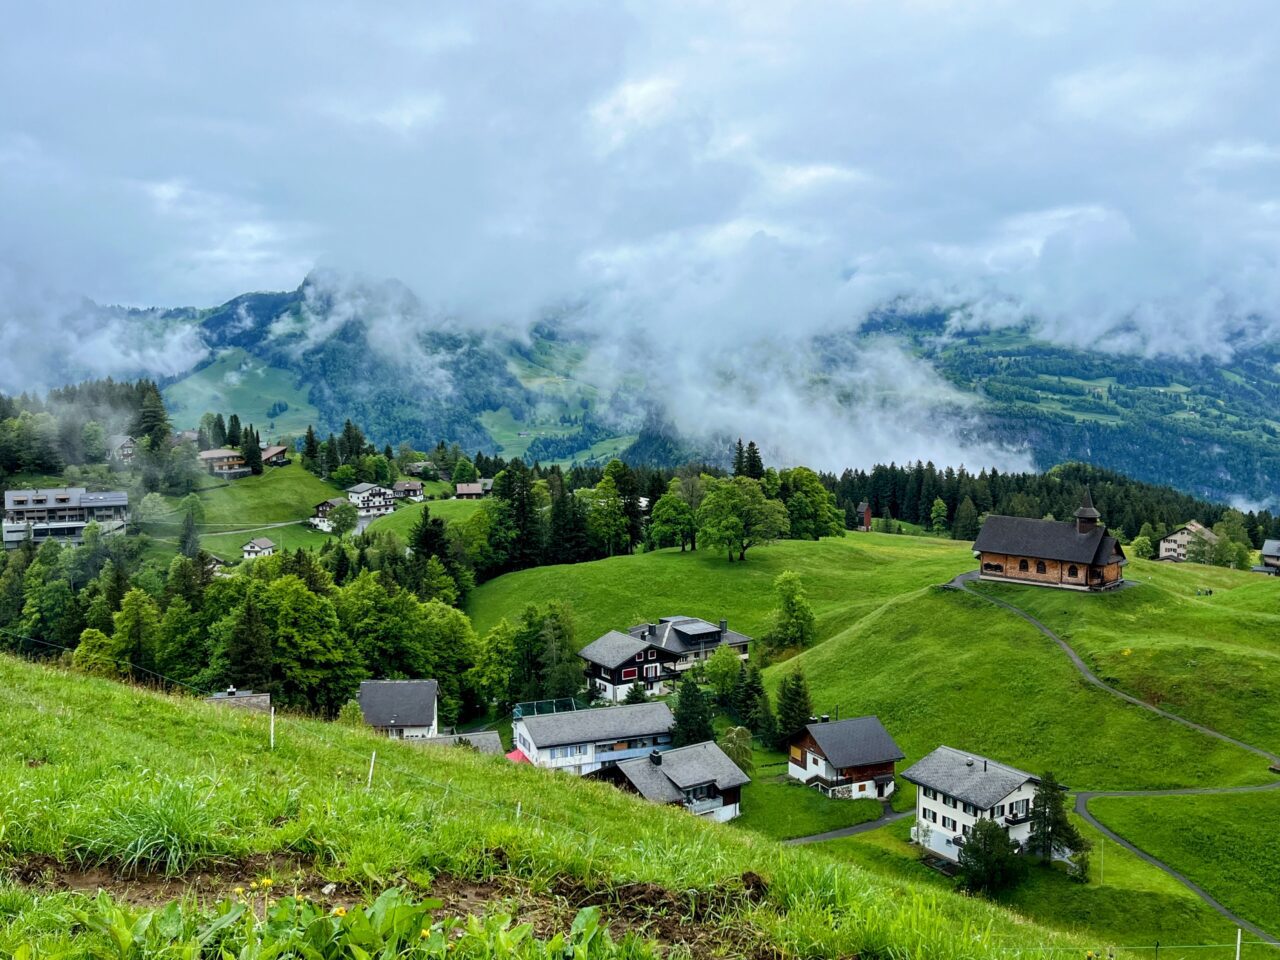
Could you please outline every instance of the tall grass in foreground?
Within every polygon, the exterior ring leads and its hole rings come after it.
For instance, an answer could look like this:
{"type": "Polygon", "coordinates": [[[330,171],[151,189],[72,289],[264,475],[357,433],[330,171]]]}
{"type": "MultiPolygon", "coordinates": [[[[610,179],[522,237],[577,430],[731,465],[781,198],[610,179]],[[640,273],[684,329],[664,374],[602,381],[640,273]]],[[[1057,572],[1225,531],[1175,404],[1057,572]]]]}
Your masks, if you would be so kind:
{"type": "MultiPolygon", "coordinates": [[[[64,864],[101,865],[120,872],[155,871],[179,876],[192,870],[268,856],[299,861],[309,873],[358,885],[370,896],[397,884],[429,891],[437,875],[514,882],[530,895],[550,894],[609,909],[644,890],[657,908],[752,937],[762,951],[797,957],[1044,957],[1044,946],[1083,951],[1086,945],[987,904],[913,882],[888,880],[810,850],[791,848],[629,797],[609,786],[555,775],[462,750],[413,747],[307,719],[278,721],[276,751],[267,749],[266,719],[0,658],[0,862],[19,863],[43,856],[64,864]],[[372,790],[365,789],[370,753],[379,751],[372,790]]],[[[29,929],[35,902],[8,913],[9,929],[29,929]]]]}

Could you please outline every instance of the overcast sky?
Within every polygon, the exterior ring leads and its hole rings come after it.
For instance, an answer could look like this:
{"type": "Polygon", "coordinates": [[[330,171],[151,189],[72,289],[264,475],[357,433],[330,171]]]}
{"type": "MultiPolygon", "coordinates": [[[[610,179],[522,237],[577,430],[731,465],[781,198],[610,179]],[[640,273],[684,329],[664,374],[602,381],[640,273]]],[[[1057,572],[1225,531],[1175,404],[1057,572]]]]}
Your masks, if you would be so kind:
{"type": "Polygon", "coordinates": [[[0,259],[27,281],[128,304],[213,304],[249,289],[291,289],[316,264],[403,279],[431,304],[481,320],[524,320],[562,301],[588,299],[609,323],[628,317],[670,331],[807,329],[857,319],[871,306],[900,295],[962,307],[981,321],[1035,314],[1061,339],[1108,337],[1126,348],[1218,349],[1227,331],[1244,322],[1265,330],[1276,316],[1280,230],[1280,3],[1258,2],[946,2],[698,4],[700,3],[410,3],[26,4],[9,8],[0,44],[0,259]]]}

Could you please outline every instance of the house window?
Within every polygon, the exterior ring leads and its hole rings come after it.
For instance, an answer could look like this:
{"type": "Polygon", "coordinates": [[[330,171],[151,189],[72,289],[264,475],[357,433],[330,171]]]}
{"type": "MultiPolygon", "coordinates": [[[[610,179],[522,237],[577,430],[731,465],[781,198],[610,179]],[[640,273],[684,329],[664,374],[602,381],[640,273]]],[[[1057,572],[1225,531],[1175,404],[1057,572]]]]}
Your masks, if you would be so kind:
{"type": "Polygon", "coordinates": [[[642,651],[635,655],[635,660],[639,662],[644,660],[644,652],[642,651]]]}
{"type": "Polygon", "coordinates": [[[1044,560],[1036,560],[1036,573],[1044,573],[1044,560]]]}
{"type": "Polygon", "coordinates": [[[816,767],[819,763],[819,758],[814,754],[811,758],[811,766],[816,767]]]}
{"type": "Polygon", "coordinates": [[[1019,572],[1029,572],[1029,565],[1027,560],[1024,559],[1019,561],[1019,572]]]}
{"type": "Polygon", "coordinates": [[[995,817],[1003,817],[1005,813],[1006,808],[1004,804],[1000,804],[994,808],[993,813],[995,817]]]}
{"type": "Polygon", "coordinates": [[[938,798],[938,794],[936,790],[926,787],[923,791],[926,798],[931,800],[935,800],[938,798]]]}
{"type": "Polygon", "coordinates": [[[648,650],[648,659],[652,660],[656,659],[656,650],[648,650]]]}
{"type": "Polygon", "coordinates": [[[953,809],[957,807],[957,802],[955,798],[945,795],[942,796],[942,801],[944,805],[953,809]]]}
{"type": "Polygon", "coordinates": [[[956,830],[956,821],[949,817],[944,816],[942,819],[942,825],[944,829],[952,830],[956,830]]]}
{"type": "Polygon", "coordinates": [[[790,759],[801,765],[804,765],[804,751],[798,746],[790,746],[790,759]]]}
{"type": "Polygon", "coordinates": [[[922,818],[936,824],[938,821],[938,816],[936,811],[926,808],[922,808],[922,818]]]}
{"type": "Polygon", "coordinates": [[[1069,565],[1067,573],[1069,578],[1074,578],[1078,577],[1078,567],[1075,565],[1069,565]]]}
{"type": "Polygon", "coordinates": [[[867,787],[865,782],[859,784],[859,792],[866,792],[867,787]]]}
{"type": "Polygon", "coordinates": [[[974,815],[978,812],[975,806],[969,803],[963,803],[962,808],[964,812],[969,815],[974,815]]]}
{"type": "Polygon", "coordinates": [[[636,679],[638,672],[637,668],[633,667],[623,668],[620,675],[623,682],[636,679]]]}

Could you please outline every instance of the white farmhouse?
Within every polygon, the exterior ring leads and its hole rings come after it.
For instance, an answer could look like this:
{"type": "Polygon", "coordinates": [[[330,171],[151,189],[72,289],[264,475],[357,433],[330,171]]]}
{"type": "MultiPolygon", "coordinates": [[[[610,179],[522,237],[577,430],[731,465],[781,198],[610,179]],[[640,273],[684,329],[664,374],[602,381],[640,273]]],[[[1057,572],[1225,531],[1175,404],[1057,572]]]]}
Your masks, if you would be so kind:
{"type": "Polygon", "coordinates": [[[418,740],[436,737],[438,732],[438,684],[436,680],[379,680],[360,682],[358,701],[365,723],[392,739],[418,740]]]}
{"type": "Polygon", "coordinates": [[[941,746],[902,773],[902,778],[918,786],[914,826],[911,831],[911,838],[932,853],[952,861],[958,861],[960,850],[977,820],[992,819],[1005,828],[1011,840],[1021,847],[1030,836],[1030,812],[1039,777],[978,755],[941,746]]]}
{"type": "Polygon", "coordinates": [[[1164,561],[1185,562],[1188,558],[1189,548],[1195,539],[1202,540],[1206,545],[1211,547],[1216,544],[1219,538],[1213,531],[1196,521],[1192,520],[1160,540],[1159,544],[1158,559],[1164,561]]]}
{"type": "Polygon", "coordinates": [[[359,483],[345,490],[349,500],[356,506],[359,517],[364,518],[381,516],[392,513],[394,506],[394,496],[392,491],[384,487],[370,483],[359,483]]]}
{"type": "Polygon", "coordinates": [[[674,718],[668,706],[661,701],[641,704],[568,711],[550,714],[523,716],[513,719],[512,730],[515,749],[509,755],[513,760],[581,775],[628,760],[647,757],[654,751],[665,751],[671,749],[674,718]]]}
{"type": "Polygon", "coordinates": [[[248,560],[273,556],[277,546],[270,538],[261,537],[252,539],[242,546],[242,558],[248,560]]]}

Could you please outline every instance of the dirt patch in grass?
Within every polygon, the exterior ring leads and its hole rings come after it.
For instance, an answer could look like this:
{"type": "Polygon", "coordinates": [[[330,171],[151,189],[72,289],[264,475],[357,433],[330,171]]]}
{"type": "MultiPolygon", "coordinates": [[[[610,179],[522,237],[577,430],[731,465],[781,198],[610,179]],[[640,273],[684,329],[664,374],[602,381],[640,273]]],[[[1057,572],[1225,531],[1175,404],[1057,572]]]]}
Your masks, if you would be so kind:
{"type": "MultiPolygon", "coordinates": [[[[636,883],[596,890],[574,878],[562,876],[549,893],[534,893],[517,878],[501,876],[481,881],[438,874],[429,885],[401,884],[419,895],[441,900],[440,916],[459,917],[506,912],[518,922],[531,924],[536,934],[544,939],[568,930],[579,909],[598,905],[603,923],[616,939],[630,932],[670,949],[680,947],[695,957],[738,957],[750,960],[772,960],[781,954],[762,944],[745,923],[724,923],[740,907],[761,902],[767,893],[767,882],[750,871],[714,897],[692,891],[681,894],[654,884],[636,883]]],[[[260,897],[265,891],[250,888],[264,877],[273,877],[270,897],[302,895],[324,904],[351,908],[372,899],[359,885],[334,883],[314,873],[309,863],[281,856],[262,856],[196,870],[177,876],[144,873],[121,874],[107,866],[89,867],[65,864],[45,855],[15,860],[0,870],[0,875],[30,889],[93,896],[103,890],[119,902],[156,909],[172,901],[189,897],[206,902],[241,896],[260,897]]]]}

